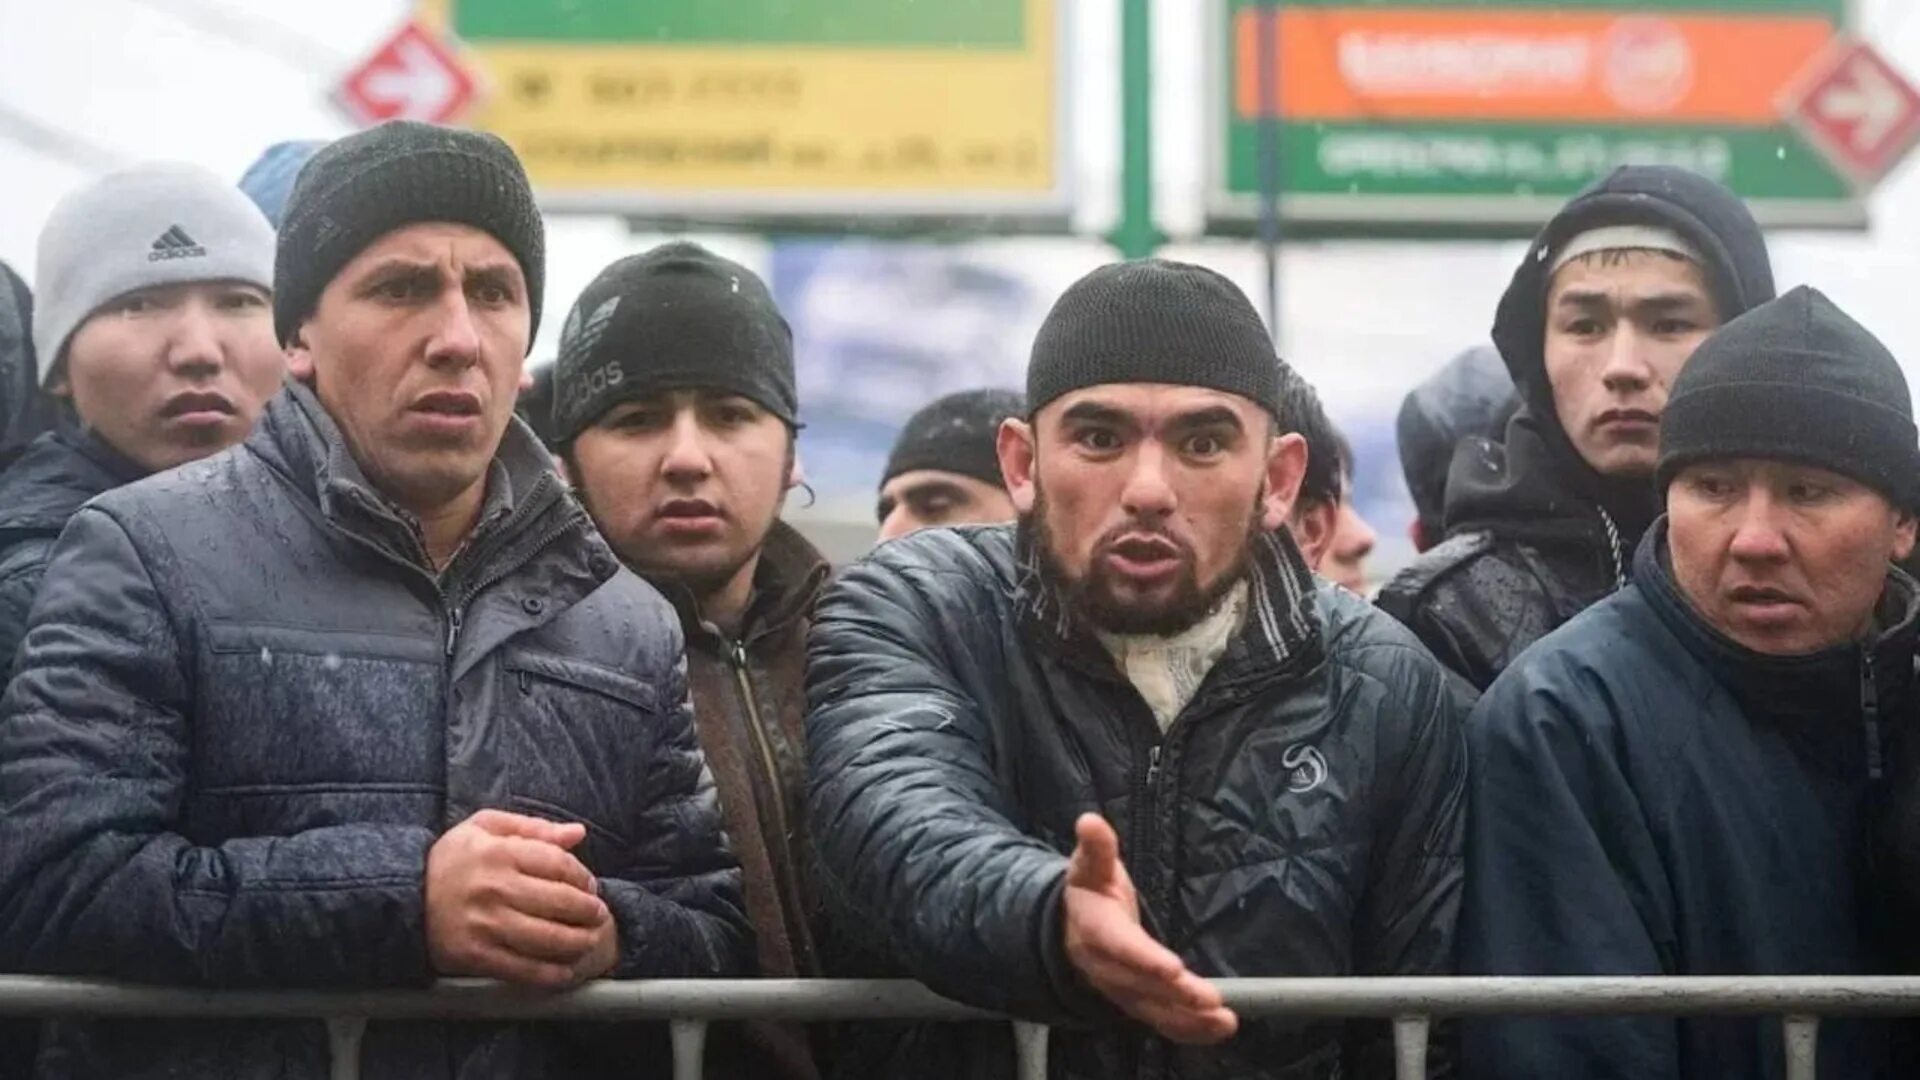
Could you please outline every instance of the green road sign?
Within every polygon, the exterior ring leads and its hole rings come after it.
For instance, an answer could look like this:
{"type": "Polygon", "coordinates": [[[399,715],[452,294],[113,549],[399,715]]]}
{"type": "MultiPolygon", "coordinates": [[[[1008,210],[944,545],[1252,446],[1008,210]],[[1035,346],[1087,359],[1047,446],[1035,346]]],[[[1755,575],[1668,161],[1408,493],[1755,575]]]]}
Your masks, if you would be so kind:
{"type": "Polygon", "coordinates": [[[1391,0],[1289,0],[1263,21],[1258,0],[1216,0],[1216,104],[1210,222],[1227,231],[1243,228],[1257,214],[1262,119],[1278,116],[1281,212],[1289,223],[1325,231],[1369,233],[1449,229],[1526,234],[1574,192],[1621,163],[1679,164],[1719,179],[1748,199],[1764,225],[1862,228],[1866,215],[1857,179],[1797,130],[1792,121],[1808,82],[1847,39],[1848,0],[1391,0]],[[1277,106],[1261,101],[1258,62],[1263,28],[1275,34],[1277,106]]]}

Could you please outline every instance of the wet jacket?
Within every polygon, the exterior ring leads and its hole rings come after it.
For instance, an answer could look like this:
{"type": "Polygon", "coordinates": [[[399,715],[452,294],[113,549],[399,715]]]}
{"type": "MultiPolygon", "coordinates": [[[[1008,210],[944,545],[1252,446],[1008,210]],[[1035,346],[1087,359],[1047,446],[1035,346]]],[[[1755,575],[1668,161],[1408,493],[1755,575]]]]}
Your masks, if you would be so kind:
{"type": "MultiPolygon", "coordinates": [[[[1035,1020],[1092,1025],[1055,1030],[1051,1042],[1051,1077],[1324,1078],[1391,1073],[1385,1026],[1365,1022],[1246,1020],[1236,1038],[1214,1048],[1178,1047],[1129,1022],[1084,988],[1063,953],[1062,890],[1078,814],[1099,811],[1114,825],[1149,928],[1202,976],[1442,974],[1451,970],[1464,790],[1463,692],[1403,629],[1342,590],[1313,580],[1284,531],[1257,540],[1247,623],[1163,736],[1147,705],[1018,549],[1014,526],[928,530],[887,544],[843,573],[821,601],[810,645],[808,740],[812,766],[810,816],[831,907],[877,938],[908,972],[948,997],[1035,1020]]],[[[879,1032],[891,1045],[867,1049],[868,1076],[1012,1076],[1007,1025],[879,1032]]]]}
{"type": "Polygon", "coordinates": [[[41,393],[32,335],[32,296],[26,282],[4,263],[0,261],[0,453],[13,453],[53,427],[60,411],[48,396],[41,393]]]}
{"type": "MultiPolygon", "coordinates": [[[[656,582],[677,608],[687,643],[688,673],[699,740],[713,774],[730,844],[742,865],[747,910],[754,926],[760,975],[778,978],[822,976],[812,924],[819,914],[808,879],[812,873],[804,821],[806,788],[804,675],[806,639],[810,613],[830,570],[824,558],[792,527],[776,520],[762,547],[753,596],[739,638],[730,638],[700,616],[690,594],[670,580],[656,582]]],[[[721,1026],[709,1034],[708,1068],[719,1075],[817,1076],[804,1030],[796,1025],[753,1024],[741,1035],[721,1026]]]]}
{"type": "MultiPolygon", "coordinates": [[[[1804,657],[1774,658],[1748,651],[1707,624],[1678,592],[1665,561],[1663,522],[1639,549],[1633,586],[1602,601],[1544,639],[1493,685],[1472,714],[1467,898],[1461,918],[1461,960],[1464,973],[1557,975],[1886,974],[1893,959],[1883,888],[1874,867],[1887,732],[1911,727],[1915,718],[1914,663],[1920,596],[1905,574],[1891,572],[1874,641],[1804,657]]],[[[1778,1019],[1623,1017],[1490,1020],[1463,1024],[1463,1076],[1502,1078],[1781,1078],[1784,1074],[1778,1019]]],[[[1892,1077],[1885,1026],[1830,1018],[1820,1025],[1820,1076],[1892,1077]]]]}
{"type": "MultiPolygon", "coordinates": [[[[77,513],[56,550],[0,716],[0,962],[9,970],[106,976],[185,986],[419,986],[430,982],[422,882],[428,850],[442,833],[484,807],[585,823],[588,836],[575,852],[596,876],[621,938],[615,977],[728,975],[747,969],[752,955],[738,879],[689,714],[680,633],[667,603],[619,565],[523,426],[513,424],[489,475],[486,504],[472,539],[440,577],[431,573],[418,527],[370,487],[310,392],[296,385],[272,400],[257,431],[242,446],[104,495],[77,513]]],[[[321,1023],[53,1023],[39,1060],[42,1077],[326,1077],[326,1033],[321,1023]]],[[[554,1025],[375,1023],[366,1034],[363,1076],[379,1078],[625,1076],[648,1057],[611,1044],[641,1035],[554,1025]]]]}
{"type": "Polygon", "coordinates": [[[1744,204],[1728,190],[1689,172],[1669,167],[1623,166],[1566,204],[1530,245],[1499,305],[1492,335],[1523,402],[1500,443],[1471,439],[1453,453],[1445,490],[1445,542],[1419,557],[1381,590],[1378,603],[1417,634],[1444,664],[1483,689],[1528,646],[1587,606],[1621,586],[1631,576],[1632,552],[1662,503],[1649,481],[1604,478],[1586,465],[1559,424],[1544,366],[1545,305],[1552,254],[1580,233],[1599,225],[1652,224],[1678,232],[1702,254],[1702,271],[1724,321],[1774,297],[1774,285],[1763,237],[1744,204]]]}
{"type": "Polygon", "coordinates": [[[0,659],[1,669],[10,674],[12,661],[26,629],[29,613],[57,538],[75,512],[89,499],[142,477],[146,472],[95,436],[72,427],[40,436],[0,476],[0,659]]]}

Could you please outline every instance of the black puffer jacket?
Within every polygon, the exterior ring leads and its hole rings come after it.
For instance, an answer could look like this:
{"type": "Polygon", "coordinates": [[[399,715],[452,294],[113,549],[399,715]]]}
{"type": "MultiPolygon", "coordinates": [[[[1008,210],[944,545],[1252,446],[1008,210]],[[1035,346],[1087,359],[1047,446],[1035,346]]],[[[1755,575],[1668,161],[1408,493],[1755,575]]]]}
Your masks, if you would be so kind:
{"type": "Polygon", "coordinates": [[[25,632],[31,607],[58,535],[81,505],[96,496],[142,477],[145,471],[93,435],[72,427],[39,436],[0,476],[0,670],[10,675],[15,654],[25,632]]]}
{"type": "Polygon", "coordinates": [[[1451,463],[1445,493],[1446,542],[1425,553],[1382,589],[1377,602],[1416,633],[1443,663],[1483,690],[1523,649],[1629,579],[1633,548],[1660,510],[1660,500],[1649,481],[1605,479],[1586,465],[1559,424],[1544,366],[1545,305],[1552,254],[1576,235],[1596,226],[1641,223],[1672,229],[1702,252],[1704,276],[1725,321],[1774,296],[1774,285],[1763,236],[1744,204],[1724,187],[1671,166],[1623,166],[1567,204],[1531,243],[1498,308],[1492,335],[1521,396],[1522,407],[1507,426],[1504,446],[1476,438],[1458,448],[1451,463]]]}
{"type": "Polygon", "coordinates": [[[5,262],[0,262],[0,452],[16,451],[53,427],[60,411],[48,396],[40,392],[32,333],[32,296],[25,282],[5,262]]]}
{"type": "MultiPolygon", "coordinates": [[[[1911,940],[1911,908],[1891,908],[1873,844],[1885,792],[1880,772],[1888,736],[1909,740],[1918,716],[1914,664],[1920,597],[1904,573],[1890,573],[1873,641],[1790,658],[1761,656],[1731,641],[1701,619],[1671,580],[1661,523],[1638,551],[1634,583],[1551,634],[1496,683],[1473,713],[1469,878],[1461,925],[1461,968],[1468,974],[1583,975],[1893,974],[1901,940],[1911,940]]],[[[1617,1017],[1488,1019],[1465,1024],[1463,1075],[1490,1080],[1676,1080],[1699,1077],[1776,1080],[1785,1074],[1779,1025],[1774,1018],[1617,1017]]],[[[1912,1057],[1896,1068],[1887,1025],[1828,1017],[1820,1027],[1820,1075],[1863,1079],[1913,1076],[1912,1057]]]]}
{"type": "MultiPolygon", "coordinates": [[[[1437,974],[1451,970],[1461,854],[1465,694],[1404,630],[1340,589],[1314,583],[1284,532],[1260,541],[1246,626],[1163,737],[1147,705],[1017,553],[1013,526],[926,531],[884,546],[844,572],[818,608],[809,657],[810,818],[830,899],[917,978],[959,1000],[1040,1020],[1093,1022],[1094,1030],[1055,1030],[1050,1074],[1055,1077],[1320,1078],[1390,1074],[1390,1045],[1382,1024],[1246,1021],[1237,1037],[1218,1048],[1180,1048],[1119,1020],[1079,984],[1062,949],[1061,893],[1077,815],[1096,810],[1113,822],[1151,929],[1203,976],[1437,974]]],[[[952,1028],[864,1033],[891,1045],[848,1049],[873,1076],[1012,1076],[1006,1026],[972,1032],[952,1028]]]]}
{"type": "MultiPolygon", "coordinates": [[[[587,824],[579,849],[619,927],[617,977],[729,975],[751,965],[750,937],[714,794],[691,724],[678,620],[656,591],[620,567],[524,427],[514,424],[491,472],[487,505],[471,542],[439,578],[429,572],[419,529],[371,489],[313,396],[296,384],[271,401],[258,430],[240,447],[113,491],[80,510],[57,546],[0,718],[0,963],[6,970],[101,975],[186,986],[406,986],[430,981],[422,884],[428,851],[440,834],[485,807],[587,824]]],[[[319,1023],[72,1022],[52,1025],[39,1062],[42,1077],[324,1078],[327,1034],[319,1023]]],[[[607,1046],[576,1029],[539,1025],[375,1024],[367,1031],[363,1076],[378,1079],[626,1076],[650,1058],[607,1046]]]]}

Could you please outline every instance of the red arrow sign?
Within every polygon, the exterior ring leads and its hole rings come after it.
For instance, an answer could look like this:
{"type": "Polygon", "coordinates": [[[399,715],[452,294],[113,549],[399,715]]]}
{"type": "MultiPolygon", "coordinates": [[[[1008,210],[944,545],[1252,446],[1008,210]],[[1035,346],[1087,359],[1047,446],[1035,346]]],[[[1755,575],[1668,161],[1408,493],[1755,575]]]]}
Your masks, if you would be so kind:
{"type": "Polygon", "coordinates": [[[1920,138],[1920,93],[1872,47],[1864,43],[1841,36],[1819,56],[1782,101],[1783,112],[1796,127],[1863,191],[1877,183],[1920,138]]]}
{"type": "Polygon", "coordinates": [[[476,81],[442,40],[414,22],[407,23],[342,80],[335,98],[355,122],[364,126],[399,118],[446,124],[470,107],[476,93],[476,81]]]}

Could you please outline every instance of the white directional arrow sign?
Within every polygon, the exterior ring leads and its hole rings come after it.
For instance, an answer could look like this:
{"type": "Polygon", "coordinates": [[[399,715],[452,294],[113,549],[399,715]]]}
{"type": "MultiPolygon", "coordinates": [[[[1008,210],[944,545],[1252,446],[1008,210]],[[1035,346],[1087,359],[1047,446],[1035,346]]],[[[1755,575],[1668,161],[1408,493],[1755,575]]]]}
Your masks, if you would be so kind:
{"type": "Polygon", "coordinates": [[[1920,94],[1883,58],[1865,43],[1842,37],[1820,56],[1782,105],[1789,120],[1862,190],[1873,186],[1920,137],[1920,94]]]}
{"type": "Polygon", "coordinates": [[[343,80],[335,97],[356,122],[368,125],[395,118],[447,123],[465,111],[475,96],[475,83],[455,55],[436,37],[415,23],[408,23],[343,80]]]}
{"type": "Polygon", "coordinates": [[[400,67],[379,69],[370,73],[365,82],[365,92],[370,100],[396,117],[416,120],[431,121],[444,114],[457,93],[458,80],[427,45],[415,38],[399,42],[396,52],[400,67]]]}

